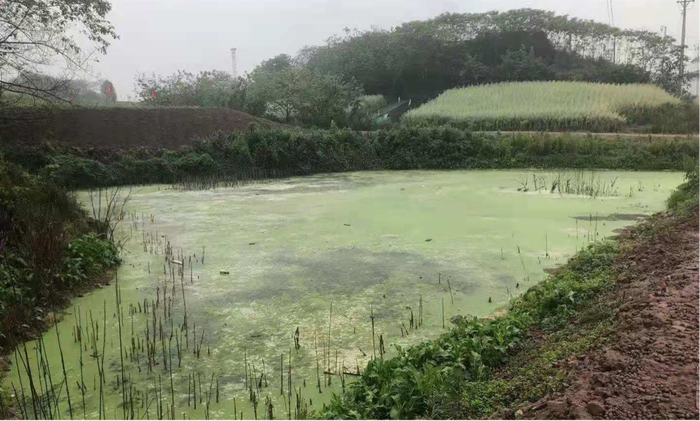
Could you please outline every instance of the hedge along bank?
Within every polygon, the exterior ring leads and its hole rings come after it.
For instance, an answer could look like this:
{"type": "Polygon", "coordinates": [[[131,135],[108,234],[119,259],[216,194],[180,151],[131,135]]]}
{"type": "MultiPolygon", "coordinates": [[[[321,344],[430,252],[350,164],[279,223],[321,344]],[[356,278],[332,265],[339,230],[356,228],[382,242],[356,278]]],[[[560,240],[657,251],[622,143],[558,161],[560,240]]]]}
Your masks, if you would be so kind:
{"type": "Polygon", "coordinates": [[[42,145],[6,148],[2,151],[7,158],[63,186],[71,188],[86,188],[99,186],[179,182],[198,179],[213,179],[218,180],[275,177],[364,170],[435,169],[591,168],[640,170],[682,170],[698,156],[698,142],[694,139],[681,137],[661,140],[613,139],[592,135],[585,137],[556,134],[511,134],[505,135],[471,132],[449,127],[420,128],[402,127],[361,134],[348,130],[257,130],[227,134],[219,131],[208,137],[195,139],[191,146],[177,150],[128,149],[124,150],[79,149],[46,143],[42,145]]]}

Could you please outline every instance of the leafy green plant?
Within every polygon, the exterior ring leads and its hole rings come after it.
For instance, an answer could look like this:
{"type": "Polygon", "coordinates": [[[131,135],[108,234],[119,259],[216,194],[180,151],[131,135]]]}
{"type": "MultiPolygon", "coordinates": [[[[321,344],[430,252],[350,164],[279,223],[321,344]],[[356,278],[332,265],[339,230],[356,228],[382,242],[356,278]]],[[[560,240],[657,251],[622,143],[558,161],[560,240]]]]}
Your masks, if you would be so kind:
{"type": "Polygon", "coordinates": [[[685,178],[685,182],[678,187],[670,196],[667,201],[667,205],[670,210],[683,214],[689,214],[693,209],[698,207],[699,193],[700,186],[699,179],[699,169],[697,161],[691,164],[693,166],[687,172],[685,178]]]}
{"type": "Polygon", "coordinates": [[[65,287],[70,288],[78,286],[84,286],[90,279],[98,276],[108,269],[115,267],[121,263],[118,253],[118,247],[113,243],[101,239],[94,233],[88,233],[72,241],[68,246],[63,258],[63,267],[59,276],[65,287]]]}
{"type": "Polygon", "coordinates": [[[41,325],[44,316],[43,309],[61,304],[73,291],[98,281],[103,272],[119,263],[117,248],[112,242],[102,240],[90,231],[90,221],[73,196],[66,189],[55,184],[52,177],[36,176],[28,174],[15,165],[7,162],[0,158],[0,351],[20,340],[28,338],[32,333],[31,327],[41,325]]]}
{"type": "MultiPolygon", "coordinates": [[[[397,348],[397,356],[389,359],[375,359],[371,361],[358,381],[352,384],[343,396],[334,396],[329,404],[319,413],[321,418],[384,419],[406,419],[438,416],[443,417],[451,404],[462,399],[462,394],[474,392],[474,386],[490,378],[494,368],[501,366],[523,339],[526,329],[533,327],[553,331],[564,326],[574,310],[582,308],[598,294],[613,284],[609,266],[618,250],[615,243],[605,242],[593,245],[578,254],[558,273],[532,288],[511,302],[509,310],[504,316],[489,320],[468,317],[459,319],[454,327],[434,341],[427,341],[407,349],[397,348]]],[[[476,395],[470,405],[484,408],[490,406],[476,395]]]]}

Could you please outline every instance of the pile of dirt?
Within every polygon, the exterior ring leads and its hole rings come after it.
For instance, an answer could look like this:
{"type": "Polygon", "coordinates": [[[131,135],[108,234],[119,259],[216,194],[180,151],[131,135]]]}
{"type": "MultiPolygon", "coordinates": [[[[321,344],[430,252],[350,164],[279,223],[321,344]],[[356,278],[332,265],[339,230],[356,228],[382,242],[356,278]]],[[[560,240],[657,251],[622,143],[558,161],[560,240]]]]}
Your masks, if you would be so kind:
{"type": "Polygon", "coordinates": [[[698,326],[699,306],[698,249],[698,218],[696,209],[693,219],[680,221],[666,214],[656,217],[652,224],[629,230],[623,233],[623,245],[630,247],[618,260],[620,272],[615,299],[619,300],[613,334],[608,346],[587,353],[569,362],[569,387],[559,394],[545,398],[518,411],[519,416],[534,419],[698,419],[698,326]],[[650,226],[655,231],[652,236],[647,232],[650,226]]]}

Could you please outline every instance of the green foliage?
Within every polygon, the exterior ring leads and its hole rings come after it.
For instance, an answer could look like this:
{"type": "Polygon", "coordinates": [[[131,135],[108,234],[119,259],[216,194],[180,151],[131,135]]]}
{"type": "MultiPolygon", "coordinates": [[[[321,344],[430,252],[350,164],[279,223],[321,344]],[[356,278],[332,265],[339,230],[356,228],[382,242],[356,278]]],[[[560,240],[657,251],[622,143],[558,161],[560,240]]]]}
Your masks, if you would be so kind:
{"type": "Polygon", "coordinates": [[[681,103],[675,104],[665,104],[654,106],[645,105],[627,106],[619,110],[619,114],[625,118],[629,131],[649,133],[697,133],[700,131],[698,115],[700,114],[700,110],[696,101],[682,101],[681,103]]]}
{"type": "Polygon", "coordinates": [[[347,109],[356,109],[362,90],[351,80],[346,81],[337,76],[310,71],[308,67],[283,66],[279,63],[273,65],[268,61],[257,67],[251,74],[250,102],[265,104],[265,115],[269,118],[289,123],[295,123],[308,127],[330,127],[332,122],[343,126],[347,125],[348,115],[347,109]]]}
{"type": "Polygon", "coordinates": [[[575,311],[584,308],[597,294],[614,284],[609,271],[617,250],[616,243],[606,242],[594,245],[576,255],[560,272],[527,291],[523,296],[512,300],[508,311],[504,316],[489,320],[468,317],[459,319],[454,327],[434,341],[427,341],[407,349],[397,348],[398,356],[388,359],[375,359],[371,361],[358,381],[352,383],[344,396],[334,396],[329,404],[320,413],[320,418],[383,419],[408,419],[428,417],[444,418],[460,416],[450,412],[453,402],[463,400],[462,395],[470,400],[469,406],[485,413],[492,401],[481,399],[494,394],[479,388],[493,388],[499,385],[481,383],[491,378],[493,369],[502,365],[508,358],[514,348],[523,340],[526,329],[533,327],[552,331],[564,327],[575,311]]]}
{"type": "Polygon", "coordinates": [[[504,411],[525,403],[534,402],[565,387],[568,373],[561,368],[562,364],[592,349],[598,348],[607,341],[613,325],[613,316],[609,308],[580,309],[579,317],[588,317],[589,313],[598,312],[597,317],[580,325],[565,324],[555,332],[548,332],[543,343],[538,343],[534,340],[529,340],[519,348],[520,353],[514,355],[498,373],[485,380],[466,383],[456,406],[457,412],[450,414],[455,418],[480,419],[498,418],[504,411]]]}
{"type": "Polygon", "coordinates": [[[698,207],[700,183],[699,182],[699,169],[697,160],[689,162],[691,167],[687,172],[685,178],[685,182],[676,189],[667,200],[667,205],[669,209],[677,213],[684,214],[689,214],[698,207]]]}
{"type": "Polygon", "coordinates": [[[634,139],[612,139],[594,136],[535,134],[500,135],[465,131],[450,127],[399,127],[364,134],[347,130],[254,130],[232,133],[217,132],[206,138],[196,139],[190,147],[175,151],[165,150],[148,152],[139,150],[107,151],[94,150],[82,154],[80,150],[43,146],[29,146],[25,152],[20,146],[8,151],[28,170],[63,187],[76,188],[157,183],[176,183],[197,179],[220,180],[277,176],[303,175],[328,172],[392,169],[463,169],[554,168],[657,170],[684,170],[683,162],[694,159],[698,153],[698,143],[692,139],[682,138],[667,140],[642,141],[634,139]]]}
{"type": "Polygon", "coordinates": [[[59,275],[60,280],[64,283],[64,289],[69,289],[85,285],[94,277],[98,276],[108,269],[118,266],[121,261],[118,255],[118,249],[115,244],[101,239],[94,233],[89,233],[77,238],[67,245],[67,249],[64,254],[62,270],[59,275]]]}
{"type": "Polygon", "coordinates": [[[535,55],[534,47],[530,47],[522,46],[519,50],[508,50],[501,58],[501,64],[496,68],[497,78],[502,81],[529,81],[548,80],[553,77],[552,73],[543,60],[535,55]]]}
{"type": "Polygon", "coordinates": [[[235,79],[227,72],[212,70],[195,74],[185,71],[179,71],[166,77],[142,74],[137,75],[135,79],[137,96],[145,105],[166,106],[190,106],[208,108],[231,108],[247,112],[246,105],[246,99],[248,87],[246,80],[241,78],[235,79]]]}
{"type": "Polygon", "coordinates": [[[453,14],[445,13],[433,19],[407,22],[389,30],[347,31],[342,35],[329,38],[326,45],[307,47],[298,52],[297,61],[317,71],[356,80],[367,94],[380,94],[390,98],[411,98],[418,103],[428,100],[451,88],[510,80],[570,80],[613,83],[654,83],[675,93],[672,81],[677,79],[677,59],[680,55],[672,37],[662,37],[649,31],[625,30],[597,22],[564,16],[542,10],[519,9],[501,12],[453,14]],[[624,55],[626,63],[620,64],[624,55]]]}
{"type": "Polygon", "coordinates": [[[43,306],[60,303],[68,292],[95,282],[98,275],[119,263],[117,249],[114,244],[101,240],[89,232],[89,220],[73,196],[50,180],[28,174],[15,165],[6,162],[0,157],[0,333],[0,348],[2,349],[29,334],[24,325],[35,325],[40,318],[43,306]]]}

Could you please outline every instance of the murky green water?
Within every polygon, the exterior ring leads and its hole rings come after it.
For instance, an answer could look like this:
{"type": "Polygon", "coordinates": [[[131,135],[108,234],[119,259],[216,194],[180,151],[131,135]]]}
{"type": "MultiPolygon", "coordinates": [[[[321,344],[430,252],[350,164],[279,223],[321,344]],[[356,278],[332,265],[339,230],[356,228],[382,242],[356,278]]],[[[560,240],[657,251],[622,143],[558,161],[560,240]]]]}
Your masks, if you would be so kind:
{"type": "MultiPolygon", "coordinates": [[[[99,418],[101,397],[107,418],[123,418],[122,395],[127,395],[127,416],[156,418],[162,406],[163,417],[205,418],[208,404],[210,418],[233,418],[235,396],[238,417],[254,418],[248,383],[259,397],[257,418],[266,418],[265,398],[271,397],[275,418],[294,417],[298,394],[315,409],[342,389],[340,377],[332,374],[330,387],[323,372],[357,372],[379,348],[379,334],[390,354],[394,345],[405,346],[443,333],[443,307],[446,327],[455,314],[487,315],[545,276],[543,270],[564,263],[573,252],[633,221],[635,216],[661,210],[668,195],[683,180],[680,173],[602,172],[599,177],[616,195],[594,198],[534,191],[532,172],[519,171],[415,172],[371,172],[316,176],[232,189],[181,192],[165,186],[134,187],[122,235],[130,236],[118,275],[121,292],[125,387],[122,387],[115,282],[76,300],[59,325],[74,418],[83,417],[80,344],[75,340],[79,313],[83,336],[82,381],[85,385],[85,416],[99,418]],[[181,265],[166,263],[164,252],[169,243],[177,260],[185,255],[182,274],[177,272],[181,265]],[[411,329],[411,309],[417,324],[422,299],[422,328],[411,329]],[[105,377],[100,394],[99,368],[103,360],[105,377]],[[529,192],[519,192],[524,177],[530,180],[529,192]],[[370,306],[374,315],[376,337],[373,347],[370,306]],[[150,370],[146,341],[154,346],[150,370]],[[288,395],[290,353],[293,396],[288,395]],[[184,326],[183,286],[187,312],[187,330],[184,326]],[[299,350],[293,343],[298,328],[299,350]]],[[[54,329],[43,337],[61,417],[68,418],[69,412],[56,334],[54,329]]],[[[7,377],[3,386],[20,390],[19,363],[7,377]]],[[[36,342],[26,344],[34,373],[38,373],[36,342]]],[[[22,374],[26,405],[32,415],[28,377],[22,374]]],[[[40,390],[42,381],[36,375],[35,388],[40,390]]],[[[537,173],[549,181],[553,174],[537,173]]]]}

